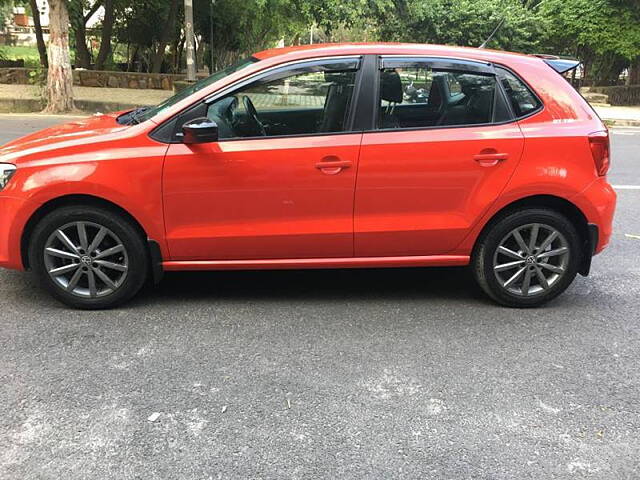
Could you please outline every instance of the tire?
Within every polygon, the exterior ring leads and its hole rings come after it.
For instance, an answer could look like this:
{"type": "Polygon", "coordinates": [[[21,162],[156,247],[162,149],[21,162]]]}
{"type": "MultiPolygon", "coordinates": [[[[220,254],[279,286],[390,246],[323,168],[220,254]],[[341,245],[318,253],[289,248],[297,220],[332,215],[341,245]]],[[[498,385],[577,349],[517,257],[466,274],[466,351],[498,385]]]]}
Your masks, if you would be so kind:
{"type": "Polygon", "coordinates": [[[55,298],[70,307],[87,310],[112,308],[121,305],[137,294],[147,279],[149,268],[149,255],[139,229],[124,217],[108,209],[82,206],[66,206],[53,211],[39,221],[31,236],[28,250],[30,265],[44,287],[55,298]]]}
{"type": "Polygon", "coordinates": [[[562,214],[548,208],[530,208],[509,213],[498,219],[489,226],[478,241],[472,259],[472,269],[477,282],[485,293],[495,301],[505,306],[519,308],[537,307],[555,298],[566,290],[576,277],[583,255],[581,238],[572,222],[562,214]],[[544,244],[553,237],[548,246],[544,244]]]}

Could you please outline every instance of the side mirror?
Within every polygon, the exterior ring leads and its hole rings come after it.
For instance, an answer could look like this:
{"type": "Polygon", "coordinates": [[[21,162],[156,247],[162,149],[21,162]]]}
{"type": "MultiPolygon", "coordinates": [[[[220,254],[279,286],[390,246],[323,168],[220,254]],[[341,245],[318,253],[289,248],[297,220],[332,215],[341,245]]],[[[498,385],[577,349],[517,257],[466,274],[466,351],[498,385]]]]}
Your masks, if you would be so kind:
{"type": "Polygon", "coordinates": [[[183,143],[188,144],[195,144],[210,143],[218,141],[219,136],[218,125],[213,121],[207,118],[197,118],[187,123],[182,127],[183,137],[183,143]]]}

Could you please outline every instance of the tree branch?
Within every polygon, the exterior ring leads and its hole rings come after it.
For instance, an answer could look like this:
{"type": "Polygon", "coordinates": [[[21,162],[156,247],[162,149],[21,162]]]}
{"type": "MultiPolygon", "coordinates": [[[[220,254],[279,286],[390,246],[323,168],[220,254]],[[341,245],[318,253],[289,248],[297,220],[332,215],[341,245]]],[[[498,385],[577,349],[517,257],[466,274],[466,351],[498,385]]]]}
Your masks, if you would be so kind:
{"type": "Polygon", "coordinates": [[[103,1],[101,0],[97,0],[86,15],[85,15],[83,19],[85,24],[88,22],[99,9],[102,5],[103,1]]]}

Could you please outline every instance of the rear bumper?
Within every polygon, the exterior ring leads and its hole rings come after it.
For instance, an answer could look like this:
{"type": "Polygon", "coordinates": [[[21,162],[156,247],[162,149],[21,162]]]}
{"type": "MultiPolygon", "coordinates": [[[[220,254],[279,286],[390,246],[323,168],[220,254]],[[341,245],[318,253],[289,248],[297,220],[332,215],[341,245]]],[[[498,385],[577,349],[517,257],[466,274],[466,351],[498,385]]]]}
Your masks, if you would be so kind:
{"type": "Polygon", "coordinates": [[[572,199],[585,215],[590,226],[590,234],[594,255],[603,251],[608,245],[612,237],[614,215],[617,199],[617,195],[605,177],[596,180],[582,192],[572,199]]]}

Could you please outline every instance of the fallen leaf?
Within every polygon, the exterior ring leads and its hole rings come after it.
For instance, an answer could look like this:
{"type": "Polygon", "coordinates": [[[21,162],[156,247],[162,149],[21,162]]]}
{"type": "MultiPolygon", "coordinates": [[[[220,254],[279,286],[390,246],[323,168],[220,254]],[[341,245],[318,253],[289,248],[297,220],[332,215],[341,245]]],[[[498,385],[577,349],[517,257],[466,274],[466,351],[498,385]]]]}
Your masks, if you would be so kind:
{"type": "Polygon", "coordinates": [[[157,421],[161,414],[157,412],[153,412],[148,418],[149,423],[150,422],[154,422],[157,421]]]}

